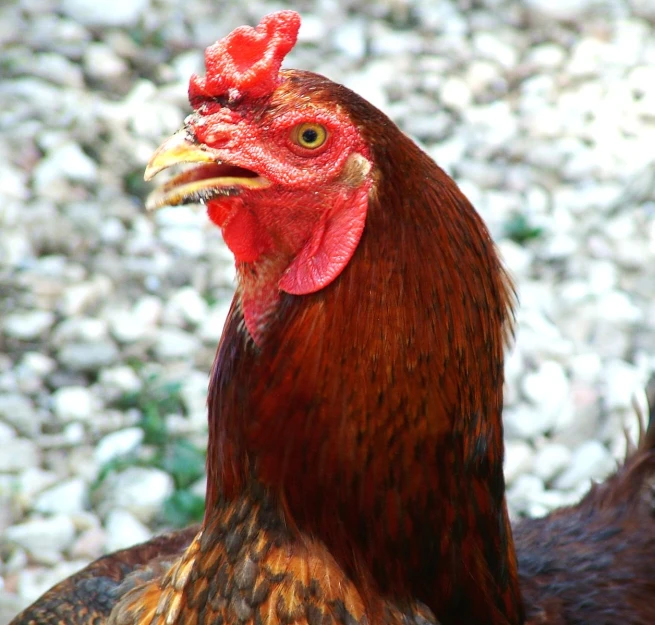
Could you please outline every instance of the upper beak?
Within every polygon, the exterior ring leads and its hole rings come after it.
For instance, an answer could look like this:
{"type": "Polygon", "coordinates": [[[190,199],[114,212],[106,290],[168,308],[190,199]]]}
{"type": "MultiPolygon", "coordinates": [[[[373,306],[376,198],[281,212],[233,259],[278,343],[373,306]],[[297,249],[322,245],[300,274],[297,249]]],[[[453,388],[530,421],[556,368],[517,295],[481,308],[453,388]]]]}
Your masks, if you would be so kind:
{"type": "Polygon", "coordinates": [[[174,165],[185,163],[196,163],[200,165],[181,173],[153,191],[146,200],[146,210],[154,210],[164,206],[172,206],[188,203],[204,202],[221,195],[234,195],[244,188],[265,188],[271,184],[268,180],[252,171],[222,162],[217,151],[204,145],[195,142],[184,127],[168,139],[155,151],[145,170],[144,179],[148,181],[161,171],[174,165]]]}
{"type": "Polygon", "coordinates": [[[209,163],[218,161],[212,153],[211,149],[201,145],[195,145],[184,127],[161,144],[151,158],[144,173],[144,181],[150,181],[156,174],[173,165],[190,162],[203,163],[209,163]]]}

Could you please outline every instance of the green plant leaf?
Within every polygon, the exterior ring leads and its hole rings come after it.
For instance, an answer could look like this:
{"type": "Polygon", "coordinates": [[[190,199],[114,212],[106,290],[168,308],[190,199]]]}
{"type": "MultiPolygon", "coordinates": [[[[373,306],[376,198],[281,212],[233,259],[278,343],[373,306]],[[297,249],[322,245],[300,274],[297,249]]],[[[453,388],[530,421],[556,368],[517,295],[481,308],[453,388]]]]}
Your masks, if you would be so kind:
{"type": "Polygon", "coordinates": [[[177,488],[182,489],[187,487],[202,477],[204,473],[205,465],[205,453],[188,440],[182,439],[173,442],[168,448],[164,454],[161,468],[172,475],[177,488]]]}
{"type": "Polygon", "coordinates": [[[507,220],[504,226],[504,235],[508,238],[521,245],[538,238],[542,236],[543,232],[542,228],[531,224],[528,218],[525,214],[516,212],[507,220]]]}
{"type": "Polygon", "coordinates": [[[171,495],[164,503],[162,513],[165,522],[175,527],[183,527],[202,519],[204,512],[204,498],[195,494],[188,490],[178,490],[171,495]]]}

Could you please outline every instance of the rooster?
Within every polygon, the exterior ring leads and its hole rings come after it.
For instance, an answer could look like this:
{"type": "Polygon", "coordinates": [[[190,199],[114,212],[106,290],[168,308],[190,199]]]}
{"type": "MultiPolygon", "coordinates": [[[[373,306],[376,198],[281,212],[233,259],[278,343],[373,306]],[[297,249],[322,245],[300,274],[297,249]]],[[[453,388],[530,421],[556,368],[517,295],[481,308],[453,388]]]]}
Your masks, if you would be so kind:
{"type": "Polygon", "coordinates": [[[485,225],[453,181],[382,113],[347,89],[313,73],[279,68],[296,39],[301,19],[290,10],[266,16],[257,28],[242,27],[206,50],[206,77],[192,76],[188,95],[193,109],[183,128],[160,147],[147,167],[146,178],[179,163],[193,164],[150,195],[148,208],[202,202],[236,259],[238,286],[215,359],[209,390],[208,486],[205,517],[200,531],[169,535],[155,550],[152,543],[108,557],[59,585],[14,620],[12,625],[44,623],[137,625],[273,624],[438,623],[443,625],[560,624],[638,624],[655,622],[655,525],[650,485],[655,467],[652,424],[624,468],[576,505],[542,520],[523,521],[512,533],[505,498],[502,419],[503,353],[512,324],[513,290],[485,225]]]}

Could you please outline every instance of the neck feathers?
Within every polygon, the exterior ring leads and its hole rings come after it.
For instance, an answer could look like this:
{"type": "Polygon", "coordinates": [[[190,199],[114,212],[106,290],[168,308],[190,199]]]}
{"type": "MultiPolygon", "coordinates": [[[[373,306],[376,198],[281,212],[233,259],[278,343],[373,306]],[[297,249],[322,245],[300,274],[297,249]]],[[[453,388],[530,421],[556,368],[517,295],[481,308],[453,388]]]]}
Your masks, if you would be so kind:
{"type": "Polygon", "coordinates": [[[503,349],[511,317],[512,290],[484,224],[453,182],[405,137],[388,126],[387,141],[375,143],[374,162],[380,163],[363,236],[353,258],[338,279],[318,293],[301,296],[281,294],[275,315],[269,320],[260,347],[245,339],[239,306],[233,305],[213,369],[209,400],[210,424],[208,519],[219,493],[237,496],[253,477],[276,493],[290,524],[321,539],[348,575],[399,601],[417,598],[427,604],[442,623],[522,623],[513,543],[504,498],[502,422],[503,349]]]}

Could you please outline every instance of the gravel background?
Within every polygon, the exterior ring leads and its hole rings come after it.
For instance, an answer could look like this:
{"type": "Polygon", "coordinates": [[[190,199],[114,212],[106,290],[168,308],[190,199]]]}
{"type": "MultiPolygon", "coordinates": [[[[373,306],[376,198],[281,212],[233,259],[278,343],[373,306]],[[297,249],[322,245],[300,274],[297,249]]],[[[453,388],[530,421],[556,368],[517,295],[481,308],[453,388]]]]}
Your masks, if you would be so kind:
{"type": "MultiPolygon", "coordinates": [[[[241,23],[253,23],[285,3],[183,0],[8,0],[0,8],[0,625],[53,584],[100,554],[142,540],[172,521],[160,511],[173,493],[203,494],[196,449],[204,448],[206,379],[233,288],[232,260],[201,210],[188,207],[144,214],[142,170],[154,148],[180,125],[188,110],[185,88],[191,71],[202,71],[202,49],[241,23]],[[158,453],[180,443],[189,453],[176,464],[162,463],[158,453]]],[[[507,362],[506,422],[508,495],[513,514],[538,515],[580,497],[593,479],[603,479],[625,451],[623,428],[637,429],[632,405],[655,366],[655,0],[610,1],[580,0],[389,0],[365,3],[329,0],[294,4],[303,15],[301,40],[285,65],[318,71],[355,89],[384,110],[454,176],[487,221],[517,281],[521,304],[516,344],[507,362]]]]}

